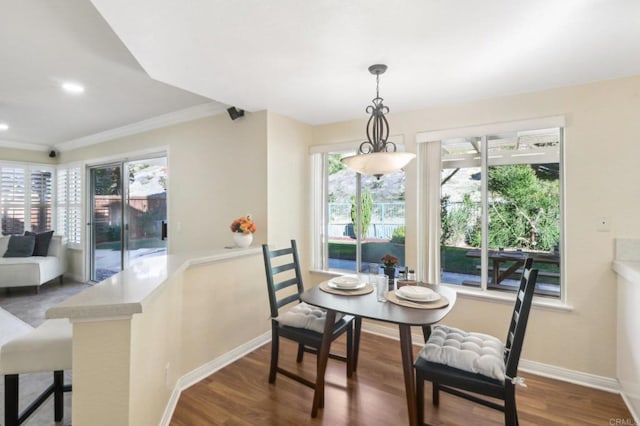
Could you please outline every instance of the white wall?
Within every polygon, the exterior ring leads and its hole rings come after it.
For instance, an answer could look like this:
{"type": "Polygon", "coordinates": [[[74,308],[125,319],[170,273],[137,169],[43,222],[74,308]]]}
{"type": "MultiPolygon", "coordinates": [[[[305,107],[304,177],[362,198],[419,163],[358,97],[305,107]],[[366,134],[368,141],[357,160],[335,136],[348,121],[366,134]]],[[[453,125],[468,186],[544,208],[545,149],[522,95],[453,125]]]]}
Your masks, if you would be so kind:
{"type": "MultiPolygon", "coordinates": [[[[415,136],[418,132],[560,115],[565,115],[567,120],[565,154],[566,191],[565,195],[566,233],[565,260],[567,302],[575,308],[570,313],[534,308],[531,315],[523,355],[526,359],[607,377],[615,377],[615,323],[616,313],[615,277],[610,267],[613,256],[613,239],[618,236],[639,236],[640,191],[635,172],[640,154],[640,121],[636,118],[640,107],[640,76],[546,91],[389,115],[391,135],[403,135],[408,152],[416,152],[415,136]],[[611,232],[596,232],[596,221],[599,216],[611,217],[611,232]]],[[[456,307],[446,320],[449,324],[503,336],[506,332],[511,304],[460,298],[456,307]]],[[[328,144],[364,138],[365,119],[359,120],[314,127],[313,144],[328,144]]],[[[416,204],[417,164],[415,160],[407,168],[406,191],[407,213],[407,262],[416,265],[416,204]]],[[[393,108],[393,99],[388,99],[389,105],[393,108]]]]}

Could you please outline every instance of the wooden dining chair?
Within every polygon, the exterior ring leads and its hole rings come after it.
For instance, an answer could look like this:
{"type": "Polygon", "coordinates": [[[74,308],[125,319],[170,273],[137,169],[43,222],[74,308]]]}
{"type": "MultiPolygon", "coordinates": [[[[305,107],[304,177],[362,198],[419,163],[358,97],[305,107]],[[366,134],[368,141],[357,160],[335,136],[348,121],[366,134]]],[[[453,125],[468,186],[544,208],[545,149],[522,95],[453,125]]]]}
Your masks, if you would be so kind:
{"type": "MultiPolygon", "coordinates": [[[[271,359],[269,377],[269,383],[274,383],[278,372],[316,390],[316,383],[278,366],[279,348],[279,338],[283,337],[298,343],[297,362],[302,362],[304,352],[318,354],[322,342],[324,323],[321,315],[325,312],[300,302],[300,295],[304,290],[296,241],[291,239],[291,247],[275,250],[271,250],[268,245],[262,245],[271,315],[272,329],[272,336],[271,359]],[[285,313],[281,308],[292,305],[297,303],[285,313]],[[309,314],[310,318],[303,317],[305,313],[309,314]],[[312,329],[303,327],[310,324],[312,329]]],[[[336,318],[341,318],[335,322],[331,337],[331,342],[346,333],[347,342],[346,356],[329,353],[329,357],[346,362],[346,369],[347,377],[351,377],[356,366],[360,331],[360,321],[355,321],[355,317],[348,315],[337,314],[336,318]],[[359,325],[355,332],[356,342],[354,340],[354,324],[359,325]]],[[[325,404],[321,398],[320,409],[325,404]]],[[[312,418],[316,414],[312,410],[312,418]]]]}
{"type": "Polygon", "coordinates": [[[433,393],[432,398],[434,406],[439,404],[439,391],[443,391],[504,412],[506,426],[518,425],[518,420],[515,396],[515,386],[523,380],[517,377],[517,370],[538,272],[538,269],[531,269],[532,259],[528,258],[525,262],[518,292],[505,344],[495,337],[479,333],[468,333],[464,331],[444,326],[436,326],[415,362],[416,378],[416,394],[419,426],[424,424],[424,380],[432,382],[433,393]],[[475,395],[480,395],[504,401],[502,405],[475,395]]]}

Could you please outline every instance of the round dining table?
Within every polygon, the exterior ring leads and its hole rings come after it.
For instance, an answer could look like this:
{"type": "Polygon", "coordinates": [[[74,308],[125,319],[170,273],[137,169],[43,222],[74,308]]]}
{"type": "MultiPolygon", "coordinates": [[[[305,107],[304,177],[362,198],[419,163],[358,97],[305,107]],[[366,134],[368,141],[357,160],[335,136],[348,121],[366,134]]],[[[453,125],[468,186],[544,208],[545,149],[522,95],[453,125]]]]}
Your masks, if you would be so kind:
{"type": "MultiPolygon", "coordinates": [[[[322,283],[300,294],[301,300],[307,303],[327,310],[323,340],[318,354],[317,377],[311,416],[315,416],[324,399],[324,378],[330,350],[330,344],[331,328],[335,321],[336,312],[352,315],[356,317],[356,321],[360,324],[363,318],[395,324],[399,326],[399,333],[401,354],[409,421],[410,425],[417,425],[417,413],[415,393],[415,380],[413,372],[413,358],[411,326],[421,327],[426,342],[431,332],[431,325],[440,321],[449,313],[456,303],[456,292],[452,289],[439,285],[421,283],[417,285],[428,287],[447,298],[449,302],[446,307],[435,309],[420,309],[415,307],[403,306],[389,302],[379,302],[375,291],[362,295],[334,294],[321,290],[322,283]]],[[[358,346],[354,350],[354,372],[357,367],[358,346]]],[[[358,344],[360,335],[356,335],[354,339],[354,345],[358,344]]],[[[357,326],[355,331],[359,332],[361,326],[357,326]]]]}

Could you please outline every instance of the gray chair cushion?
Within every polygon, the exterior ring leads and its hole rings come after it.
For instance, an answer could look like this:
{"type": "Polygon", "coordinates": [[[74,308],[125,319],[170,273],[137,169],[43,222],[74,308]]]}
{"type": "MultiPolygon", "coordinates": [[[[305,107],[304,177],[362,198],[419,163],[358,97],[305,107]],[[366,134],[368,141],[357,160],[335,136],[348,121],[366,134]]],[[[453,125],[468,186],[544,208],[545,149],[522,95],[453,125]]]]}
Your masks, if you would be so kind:
{"type": "Polygon", "coordinates": [[[10,237],[7,248],[7,250],[2,257],[8,258],[9,257],[31,257],[33,253],[35,246],[35,236],[16,236],[14,235],[10,237]]]}
{"type": "MultiPolygon", "coordinates": [[[[323,333],[327,314],[325,310],[316,307],[305,303],[301,302],[286,312],[278,316],[276,319],[281,325],[298,328],[302,328],[314,331],[318,333],[323,333]]],[[[342,317],[342,313],[336,313],[336,317],[335,322],[337,323],[342,317]]]]}
{"type": "Polygon", "coordinates": [[[430,362],[442,364],[462,370],[483,375],[504,382],[505,378],[504,345],[500,340],[493,336],[480,333],[468,332],[458,329],[441,325],[437,325],[434,329],[426,344],[421,351],[419,356],[430,362]]]}

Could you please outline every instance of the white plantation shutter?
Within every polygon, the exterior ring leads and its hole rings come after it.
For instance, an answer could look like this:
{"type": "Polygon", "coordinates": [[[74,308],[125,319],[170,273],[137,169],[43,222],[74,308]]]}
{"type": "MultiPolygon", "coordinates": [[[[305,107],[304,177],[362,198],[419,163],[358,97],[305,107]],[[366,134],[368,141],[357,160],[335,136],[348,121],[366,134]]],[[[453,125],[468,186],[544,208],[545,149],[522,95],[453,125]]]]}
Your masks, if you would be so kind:
{"type": "Polygon", "coordinates": [[[52,216],[53,210],[52,206],[53,190],[53,174],[51,170],[31,170],[30,217],[31,231],[36,232],[44,232],[52,229],[52,216]]]}
{"type": "Polygon", "coordinates": [[[82,175],[80,166],[69,169],[69,176],[68,195],[69,199],[68,203],[69,223],[68,231],[67,233],[68,239],[71,244],[80,245],[81,241],[82,231],[82,175]]]}
{"type": "Polygon", "coordinates": [[[52,229],[53,211],[53,168],[49,166],[12,163],[1,163],[0,168],[0,207],[1,229],[3,235],[21,235],[27,230],[35,232],[40,232],[52,229]]]}
{"type": "Polygon", "coordinates": [[[25,231],[26,208],[25,203],[26,199],[25,194],[25,167],[20,167],[2,166],[0,169],[0,176],[1,182],[0,191],[1,225],[3,235],[21,234],[25,231]]]}
{"type": "Polygon", "coordinates": [[[82,211],[81,198],[82,194],[81,167],[71,167],[58,169],[57,180],[57,225],[58,233],[66,236],[69,246],[78,246],[81,244],[82,230],[82,211]]]}
{"type": "Polygon", "coordinates": [[[57,198],[56,205],[56,213],[57,221],[56,228],[59,234],[62,234],[68,237],[67,228],[68,230],[68,213],[67,209],[68,199],[67,193],[68,177],[68,169],[57,169],[57,189],[56,194],[57,198]]]}

